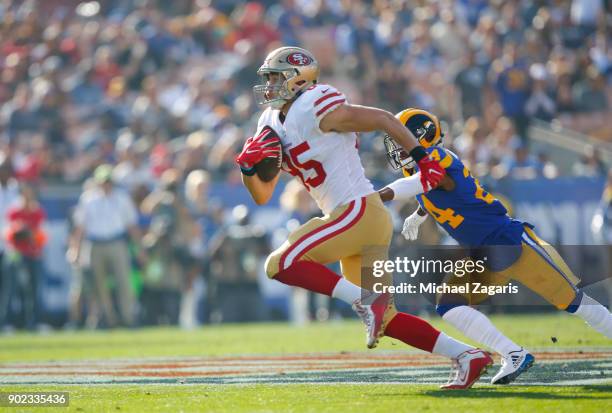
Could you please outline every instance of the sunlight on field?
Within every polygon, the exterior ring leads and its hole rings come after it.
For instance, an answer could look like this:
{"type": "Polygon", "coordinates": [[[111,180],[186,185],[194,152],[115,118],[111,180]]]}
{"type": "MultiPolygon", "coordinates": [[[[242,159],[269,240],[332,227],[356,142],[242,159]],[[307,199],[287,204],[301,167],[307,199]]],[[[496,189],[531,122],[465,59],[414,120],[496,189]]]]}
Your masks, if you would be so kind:
{"type": "MultiPolygon", "coordinates": [[[[159,328],[132,330],[59,332],[46,335],[18,334],[0,338],[3,350],[0,354],[0,362],[36,360],[54,360],[170,356],[194,356],[236,354],[261,354],[347,351],[365,351],[364,327],[357,321],[341,321],[343,322],[315,323],[298,328],[284,323],[274,323],[239,325],[205,326],[193,331],[184,331],[173,328],[159,328]]],[[[565,313],[558,314],[519,316],[494,316],[493,320],[499,328],[520,344],[530,348],[551,347],[572,347],[610,346],[609,341],[592,330],[581,321],[565,313]],[[556,338],[556,343],[552,342],[551,337],[556,338]]],[[[379,349],[400,350],[408,347],[395,340],[382,339],[379,349]]],[[[436,316],[432,321],[437,327],[450,334],[469,341],[436,316]]]]}

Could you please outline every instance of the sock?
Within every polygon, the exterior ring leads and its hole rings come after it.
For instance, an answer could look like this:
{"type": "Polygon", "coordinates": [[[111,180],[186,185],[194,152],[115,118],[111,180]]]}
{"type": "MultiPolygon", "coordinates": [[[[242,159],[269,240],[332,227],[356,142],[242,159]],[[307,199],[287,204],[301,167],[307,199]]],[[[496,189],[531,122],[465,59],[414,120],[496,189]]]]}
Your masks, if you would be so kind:
{"type": "Polygon", "coordinates": [[[440,334],[440,331],[436,329],[426,321],[418,317],[404,313],[397,313],[387,325],[384,332],[386,336],[397,339],[411,346],[431,353],[440,334]]]}
{"type": "Polygon", "coordinates": [[[612,314],[602,305],[595,300],[585,294],[582,299],[577,309],[573,314],[574,314],[580,317],[591,327],[608,338],[612,339],[612,314]]]}
{"type": "Polygon", "coordinates": [[[485,315],[478,311],[468,306],[463,305],[451,309],[443,315],[443,319],[456,328],[469,338],[486,346],[494,350],[503,356],[507,355],[509,352],[517,350],[521,348],[497,329],[485,315]]]}
{"type": "Polygon", "coordinates": [[[451,358],[455,359],[462,353],[469,350],[473,350],[475,347],[470,346],[451,337],[442,332],[441,331],[438,337],[433,348],[432,353],[451,358]]]}
{"type": "Polygon", "coordinates": [[[352,283],[345,278],[341,278],[337,283],[332,293],[332,297],[337,298],[349,304],[353,303],[357,300],[361,298],[362,291],[360,287],[352,283]]]}
{"type": "Polygon", "coordinates": [[[334,289],[341,277],[323,265],[312,261],[298,261],[276,274],[273,278],[278,281],[291,286],[301,287],[310,291],[326,295],[331,296],[334,289]]]}

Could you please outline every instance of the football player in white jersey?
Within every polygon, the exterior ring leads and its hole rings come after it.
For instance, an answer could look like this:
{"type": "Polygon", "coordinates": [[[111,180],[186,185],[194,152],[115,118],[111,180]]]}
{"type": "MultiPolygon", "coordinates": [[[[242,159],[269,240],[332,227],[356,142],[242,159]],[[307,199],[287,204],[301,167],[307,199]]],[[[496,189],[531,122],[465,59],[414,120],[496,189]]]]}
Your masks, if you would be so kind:
{"type": "MultiPolygon", "coordinates": [[[[349,104],[343,94],[331,86],[318,84],[319,70],[317,61],[309,51],[295,47],[282,47],[271,52],[257,72],[265,82],[253,88],[259,103],[268,106],[260,117],[256,134],[247,140],[241,153],[236,159],[242,171],[244,184],[257,204],[262,205],[270,200],[278,180],[278,175],[267,183],[256,174],[255,165],[267,158],[282,160],[282,169],[300,179],[325,215],[310,220],[290,234],[286,242],[270,254],[266,262],[266,271],[269,277],[283,283],[341,299],[351,305],[367,325],[367,346],[372,349],[384,335],[398,339],[412,346],[451,358],[454,362],[455,373],[443,388],[469,388],[493,362],[488,353],[460,342],[442,333],[420,318],[397,311],[390,294],[372,294],[365,282],[372,283],[372,262],[386,259],[392,234],[392,224],[389,212],[365,175],[358,152],[357,132],[383,131],[396,140],[416,161],[421,172],[421,183],[424,192],[436,187],[444,176],[444,169],[428,155],[409,130],[389,112],[380,109],[349,104]],[[324,265],[339,261],[343,278],[324,265]]],[[[392,284],[392,274],[387,274],[382,278],[388,285],[392,284]]]]}

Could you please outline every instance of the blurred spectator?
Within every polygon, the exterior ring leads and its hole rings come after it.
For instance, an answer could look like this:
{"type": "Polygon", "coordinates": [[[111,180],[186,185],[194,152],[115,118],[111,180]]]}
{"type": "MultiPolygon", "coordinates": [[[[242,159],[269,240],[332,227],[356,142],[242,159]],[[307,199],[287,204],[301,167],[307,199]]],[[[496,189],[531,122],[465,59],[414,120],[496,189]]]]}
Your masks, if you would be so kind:
{"type": "Polygon", "coordinates": [[[553,179],[558,177],[559,171],[557,167],[550,159],[546,151],[539,151],[537,157],[538,162],[541,168],[541,172],[540,170],[538,174],[548,179],[553,179]]]}
{"type": "Polygon", "coordinates": [[[469,34],[470,30],[465,21],[458,19],[456,13],[452,7],[445,7],[441,4],[438,21],[432,27],[430,31],[433,41],[442,54],[452,61],[456,60],[462,57],[467,53],[465,41],[469,34]]]}
{"type": "MultiPolygon", "coordinates": [[[[100,316],[100,307],[94,285],[91,264],[91,244],[88,240],[83,240],[80,247],[81,250],[76,258],[70,255],[75,252],[69,249],[66,254],[67,259],[71,265],[71,275],[69,291],[69,316],[68,321],[65,326],[66,329],[74,329],[81,325],[91,329],[98,327],[100,316]]],[[[69,218],[70,232],[68,240],[68,246],[75,245],[81,235],[79,229],[75,225],[75,211],[72,211],[69,218]]],[[[83,182],[82,192],[86,192],[91,190],[97,185],[92,177],[83,182]]]]}
{"type": "Polygon", "coordinates": [[[43,322],[40,292],[43,280],[42,255],[43,248],[47,241],[47,236],[42,227],[46,217],[44,211],[38,202],[33,188],[23,184],[20,187],[20,196],[15,205],[10,208],[7,213],[7,228],[5,237],[9,247],[9,271],[16,276],[11,278],[19,285],[5,286],[12,294],[12,299],[17,295],[20,299],[24,324],[28,329],[32,329],[43,322]]]}
{"type": "MultiPolygon", "coordinates": [[[[143,239],[143,246],[147,249],[148,262],[144,270],[144,286],[141,299],[142,303],[144,323],[148,325],[155,324],[178,324],[182,293],[190,291],[194,273],[194,256],[192,255],[194,242],[201,243],[200,235],[180,193],[180,176],[178,170],[170,169],[162,173],[160,187],[144,199],[141,205],[142,212],[152,217],[149,228],[143,239]]],[[[194,313],[194,309],[183,305],[184,310],[194,313]]]]}
{"type": "Polygon", "coordinates": [[[531,93],[526,103],[526,114],[531,118],[539,119],[545,121],[550,121],[556,116],[556,105],[547,84],[547,77],[546,68],[541,64],[533,64],[530,68],[529,73],[532,80],[532,84],[531,93]]]}
{"type": "Polygon", "coordinates": [[[607,111],[608,107],[609,107],[606,92],[606,83],[605,79],[598,71],[596,67],[590,66],[587,70],[586,77],[575,84],[573,91],[573,98],[577,109],[581,111],[590,112],[598,112],[607,111]]]}
{"type": "MultiPolygon", "coordinates": [[[[19,194],[19,187],[17,181],[14,179],[11,161],[6,155],[0,153],[0,233],[4,234],[8,227],[7,218],[7,213],[13,204],[18,200],[19,194]]],[[[0,327],[5,327],[7,322],[9,311],[11,288],[15,280],[15,274],[7,270],[6,244],[4,236],[0,236],[0,327]]]]}
{"type": "Polygon", "coordinates": [[[210,262],[212,305],[213,311],[211,316],[212,322],[237,322],[260,321],[265,317],[265,308],[262,304],[262,298],[258,283],[258,273],[269,250],[268,239],[266,234],[262,227],[251,224],[248,208],[242,204],[233,208],[232,213],[233,223],[227,226],[221,236],[217,238],[216,245],[211,248],[211,264],[210,262]]]}
{"type": "Polygon", "coordinates": [[[464,58],[466,60],[461,66],[454,79],[454,83],[458,89],[459,95],[459,106],[461,115],[460,119],[464,121],[473,116],[478,116],[483,113],[483,96],[486,85],[486,68],[476,62],[476,52],[469,48],[464,58]]]}
{"type": "MultiPolygon", "coordinates": [[[[66,86],[68,87],[71,100],[75,105],[94,106],[100,103],[104,98],[104,89],[95,81],[95,72],[92,67],[82,68],[82,72],[75,74],[73,79],[70,79],[66,86]]],[[[82,63],[86,64],[89,63],[85,61],[82,63]]]]}
{"type": "Polygon", "coordinates": [[[575,108],[575,104],[573,99],[572,92],[571,76],[568,74],[564,74],[558,77],[556,87],[556,99],[555,104],[559,113],[569,113],[573,112],[575,108]]]}
{"type": "Polygon", "coordinates": [[[494,128],[489,137],[488,141],[491,146],[493,154],[493,158],[495,158],[498,163],[506,162],[514,156],[514,150],[521,144],[521,140],[517,135],[513,124],[507,117],[500,117],[496,122],[494,128]]]}
{"type": "MultiPolygon", "coordinates": [[[[194,259],[193,264],[194,275],[203,273],[204,282],[208,281],[210,273],[210,261],[213,248],[219,238],[223,236],[221,229],[224,219],[224,211],[221,204],[217,200],[211,199],[209,193],[211,182],[210,174],[203,170],[193,170],[188,175],[185,181],[185,198],[186,206],[194,222],[193,227],[192,241],[189,247],[191,255],[194,259]]],[[[195,307],[197,298],[194,293],[199,280],[190,278],[183,296],[180,324],[184,327],[189,327],[190,323],[186,317],[193,313],[189,310],[189,306],[195,307]]],[[[205,319],[207,319],[210,312],[210,300],[205,300],[202,304],[205,319]]],[[[203,283],[204,288],[208,286],[203,283]]]]}
{"type": "Polygon", "coordinates": [[[598,148],[594,147],[590,147],[587,152],[578,162],[573,165],[573,174],[576,176],[605,176],[607,168],[605,164],[602,160],[598,148]]]}
{"type": "Polygon", "coordinates": [[[586,29],[587,32],[594,30],[604,8],[604,0],[572,0],[571,3],[571,14],[570,14],[572,22],[582,28],[586,29]]]}
{"type": "MultiPolygon", "coordinates": [[[[140,245],[140,235],[136,225],[137,212],[129,196],[112,184],[112,167],[108,165],[100,165],[95,171],[93,178],[97,185],[82,194],[74,216],[76,234],[70,247],[69,258],[74,263],[78,262],[82,250],[82,240],[86,240],[90,243],[91,264],[97,298],[105,318],[106,325],[110,327],[117,325],[117,317],[108,283],[108,274],[113,273],[122,323],[127,326],[134,325],[136,308],[133,289],[130,283],[130,259],[127,239],[128,233],[136,245],[140,245]]],[[[144,262],[144,254],[139,256],[144,262]]]]}
{"type": "Polygon", "coordinates": [[[533,179],[541,175],[543,168],[538,159],[534,156],[530,154],[528,149],[525,144],[520,144],[515,149],[513,158],[506,161],[506,163],[502,165],[504,172],[500,175],[495,176],[498,177],[509,177],[515,179],[533,179]]]}
{"type": "Polygon", "coordinates": [[[133,135],[128,131],[126,131],[119,136],[115,145],[115,149],[118,156],[118,162],[113,171],[113,181],[130,192],[132,192],[141,186],[152,188],[155,180],[150,166],[147,161],[147,146],[146,142],[142,140],[135,142],[133,135]]]}
{"type": "Polygon", "coordinates": [[[502,56],[493,64],[492,68],[495,79],[495,87],[500,99],[503,115],[508,117],[513,120],[518,136],[523,140],[527,140],[527,133],[528,119],[525,112],[525,106],[529,97],[530,85],[526,64],[519,56],[519,46],[514,42],[510,41],[504,45],[504,51],[502,56]]]}
{"type": "Polygon", "coordinates": [[[209,191],[211,183],[210,175],[205,170],[195,170],[190,172],[185,181],[185,190],[186,206],[197,223],[197,229],[201,231],[203,242],[208,244],[215,235],[223,221],[223,210],[217,201],[209,199],[209,191]]]}
{"type": "Polygon", "coordinates": [[[300,10],[296,7],[295,0],[282,0],[280,3],[276,25],[279,29],[282,43],[289,46],[294,45],[300,45],[299,32],[305,25],[306,18],[302,14],[300,10]]]}
{"type": "Polygon", "coordinates": [[[478,164],[488,164],[493,154],[493,150],[487,138],[486,130],[482,124],[482,120],[476,117],[470,117],[466,122],[464,126],[463,133],[453,140],[453,145],[469,167],[476,168],[478,164]]]}
{"type": "Polygon", "coordinates": [[[37,91],[35,88],[35,96],[33,106],[32,114],[35,126],[37,131],[45,136],[47,141],[58,148],[62,148],[65,143],[65,124],[61,107],[61,99],[58,91],[48,86],[39,86],[43,90],[37,91]]]}
{"type": "Polygon", "coordinates": [[[17,141],[21,135],[27,132],[32,132],[35,128],[34,117],[30,110],[30,91],[26,83],[18,85],[12,99],[5,104],[2,110],[3,123],[6,125],[9,141],[13,143],[17,141]]]}
{"type": "Polygon", "coordinates": [[[248,39],[253,42],[258,53],[263,53],[269,44],[279,40],[280,36],[277,28],[265,21],[264,16],[265,10],[261,3],[252,1],[246,3],[234,11],[234,20],[236,24],[236,41],[243,39],[248,39]]]}

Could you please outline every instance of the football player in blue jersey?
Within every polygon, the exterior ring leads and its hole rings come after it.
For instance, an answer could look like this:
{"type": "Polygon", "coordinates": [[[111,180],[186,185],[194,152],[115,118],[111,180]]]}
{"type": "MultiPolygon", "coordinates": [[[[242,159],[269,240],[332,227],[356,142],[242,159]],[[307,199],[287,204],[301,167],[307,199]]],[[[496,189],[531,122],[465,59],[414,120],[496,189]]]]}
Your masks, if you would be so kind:
{"type": "MultiPolygon", "coordinates": [[[[440,124],[436,116],[423,110],[410,108],[396,114],[397,118],[417,137],[428,153],[444,167],[447,174],[438,186],[424,193],[420,180],[418,168],[408,154],[389,137],[385,137],[388,158],[394,169],[402,169],[405,176],[378,191],[383,201],[411,199],[415,195],[420,207],[405,220],[402,233],[407,240],[416,240],[419,227],[429,215],[462,247],[467,249],[471,258],[488,257],[486,269],[481,275],[472,274],[467,277],[450,276],[450,284],[463,284],[477,276],[481,284],[487,287],[502,287],[514,279],[535,292],[557,308],[581,317],[590,326],[607,337],[612,339],[612,315],[607,308],[582,292],[577,286],[580,280],[575,276],[555,249],[536,235],[533,225],[510,217],[502,203],[486,191],[457,156],[442,146],[442,134],[440,124]]],[[[501,355],[501,368],[492,380],[492,384],[508,384],[533,365],[534,356],[500,332],[484,314],[470,306],[482,302],[490,296],[486,293],[472,292],[458,296],[438,294],[436,310],[443,318],[470,338],[491,348],[501,355]]]]}

